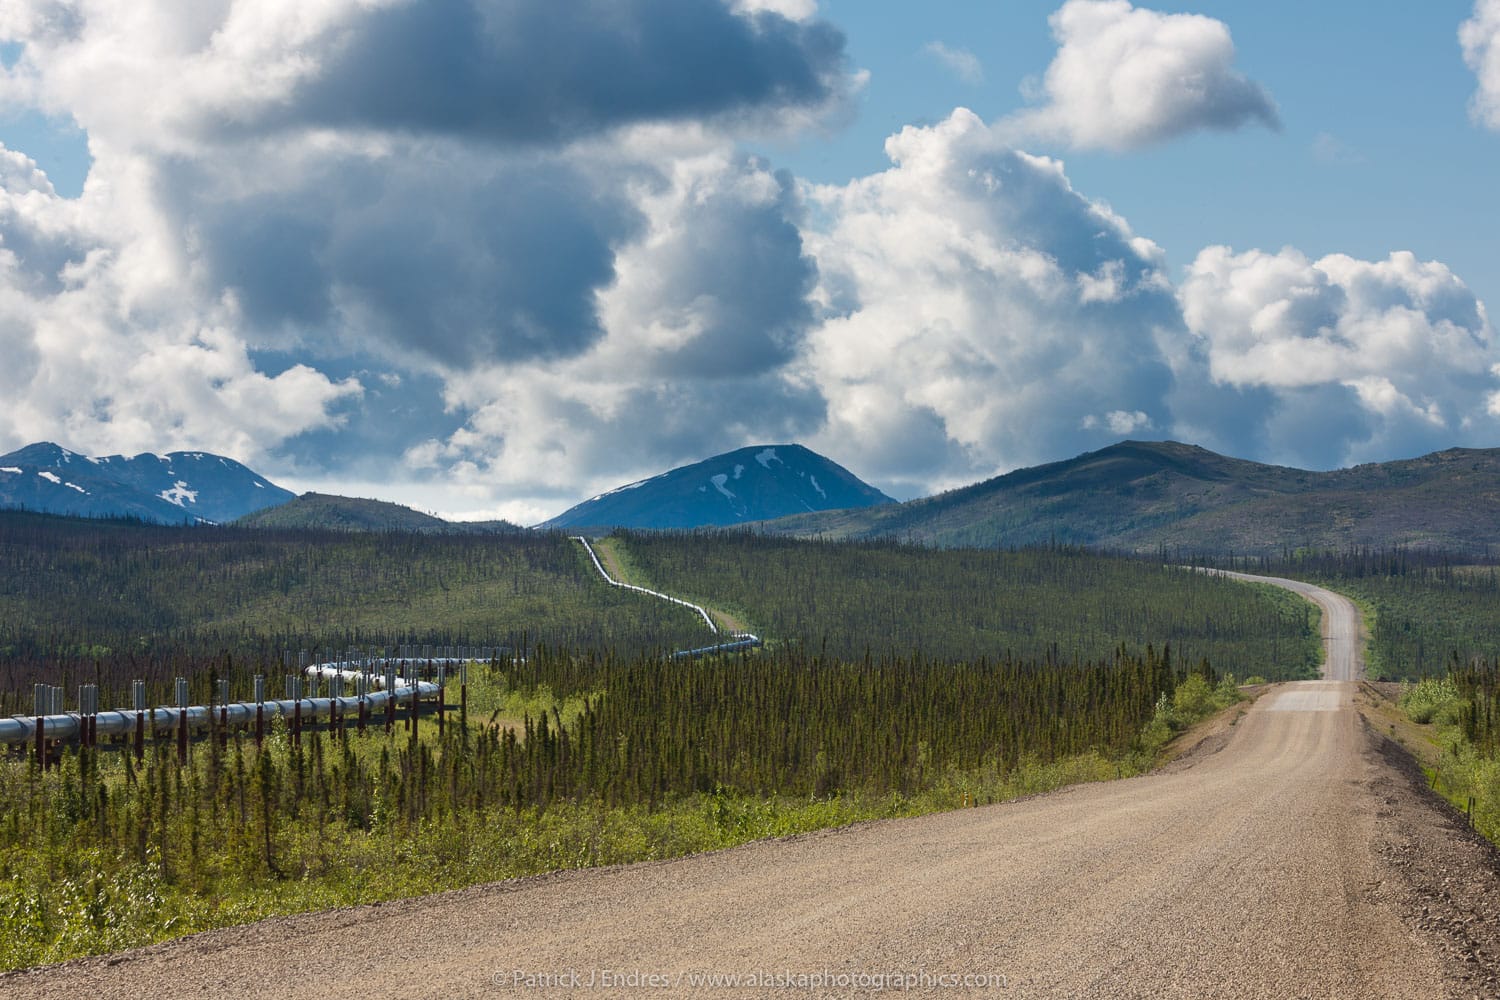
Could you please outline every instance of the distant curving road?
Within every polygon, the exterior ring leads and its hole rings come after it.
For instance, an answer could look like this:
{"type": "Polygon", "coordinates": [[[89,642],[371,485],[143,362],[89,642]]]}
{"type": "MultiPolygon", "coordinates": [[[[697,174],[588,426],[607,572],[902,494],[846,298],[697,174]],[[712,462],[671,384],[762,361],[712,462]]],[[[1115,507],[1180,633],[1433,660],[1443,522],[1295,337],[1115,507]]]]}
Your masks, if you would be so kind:
{"type": "Polygon", "coordinates": [[[1363,666],[1359,640],[1362,627],[1362,617],[1356,606],[1346,597],[1308,583],[1279,577],[1260,576],[1223,570],[1212,570],[1214,574],[1245,581],[1271,584],[1297,593],[1318,606],[1323,614],[1322,632],[1325,649],[1325,662],[1321,673],[1325,679],[1336,681],[1359,681],[1363,675],[1363,666]]]}
{"type": "Polygon", "coordinates": [[[901,985],[920,995],[1030,997],[1426,998],[1447,995],[1438,946],[1401,920],[1402,882],[1380,855],[1389,791],[1403,782],[1375,753],[1350,699],[1359,668],[1358,617],[1345,600],[1316,588],[1290,584],[1324,606],[1331,679],[1280,686],[1186,760],[1150,776],[1073,788],[1027,800],[909,820],[887,821],[671,861],[532,878],[404,902],[271,920],[115,956],[0,979],[6,997],[131,998],[159,994],[201,997],[632,996],[857,996],[901,985]],[[695,985],[709,976],[766,976],[749,987],[695,985]]]}

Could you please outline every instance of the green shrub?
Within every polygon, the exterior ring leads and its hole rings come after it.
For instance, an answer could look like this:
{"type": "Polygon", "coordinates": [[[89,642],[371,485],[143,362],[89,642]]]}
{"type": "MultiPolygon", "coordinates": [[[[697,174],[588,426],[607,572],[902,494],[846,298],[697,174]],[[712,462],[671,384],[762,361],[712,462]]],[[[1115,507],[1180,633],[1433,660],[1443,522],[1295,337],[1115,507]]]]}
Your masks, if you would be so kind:
{"type": "Polygon", "coordinates": [[[1440,726],[1448,726],[1457,723],[1463,699],[1451,677],[1424,679],[1407,690],[1400,699],[1401,707],[1413,721],[1421,724],[1434,723],[1440,726]]]}

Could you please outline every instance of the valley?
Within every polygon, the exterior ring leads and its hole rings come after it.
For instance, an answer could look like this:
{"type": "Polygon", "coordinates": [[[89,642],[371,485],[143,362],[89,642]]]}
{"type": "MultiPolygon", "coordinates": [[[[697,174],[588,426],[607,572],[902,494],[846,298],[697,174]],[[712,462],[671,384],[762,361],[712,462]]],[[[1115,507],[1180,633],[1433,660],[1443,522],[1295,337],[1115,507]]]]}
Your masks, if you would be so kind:
{"type": "MultiPolygon", "coordinates": [[[[243,729],[201,741],[183,766],[160,739],[133,770],[122,752],[61,749],[61,766],[29,777],[24,752],[0,764],[0,806],[7,817],[0,965],[74,962],[0,980],[8,995],[58,995],[86,977],[108,996],[133,991],[164,962],[209,995],[276,995],[285,981],[236,973],[270,952],[295,955],[289,976],[363,977],[301,943],[350,925],[396,941],[436,922],[445,945],[403,961],[447,994],[475,995],[526,968],[631,966],[666,976],[705,976],[840,955],[836,975],[877,968],[1003,976],[1017,995],[1155,995],[1172,983],[1267,997],[1291,974],[1307,996],[1423,996],[1469,983],[1493,961],[1479,939],[1454,937],[1419,910],[1458,906],[1471,925],[1497,913],[1482,878],[1494,849],[1464,839],[1399,751],[1359,714],[1375,690],[1361,685],[1365,639],[1384,664],[1406,662],[1401,617],[1416,595],[1466,616],[1435,619],[1428,643],[1454,643],[1500,599],[1487,569],[1396,549],[1383,556],[1247,558],[1214,573],[1058,544],[1011,550],[794,540],[741,531],[616,532],[590,543],[548,531],[487,534],[158,526],[0,514],[0,553],[16,568],[0,590],[0,664],[15,713],[31,680],[100,683],[109,706],[141,675],[158,698],[175,672],[203,704],[219,679],[239,698],[255,674],[282,670],[282,650],[436,643],[501,646],[494,660],[469,664],[468,717],[442,731],[397,717],[395,730],[274,732],[263,748],[243,729]],[[711,639],[704,613],[722,630],[752,622],[765,647],[687,660],[668,655],[711,639]],[[1445,859],[1390,866],[1409,853],[1413,828],[1445,859]],[[1162,928],[1207,927],[1212,953],[1195,933],[1153,953],[1162,928]],[[1371,595],[1363,613],[1309,576],[1371,595]],[[1456,870],[1476,895],[1433,895],[1456,870]],[[1331,950],[1293,933],[1305,925],[1345,944],[1331,950]],[[487,914],[517,906],[536,917],[523,925],[487,914]],[[685,928],[681,906],[711,918],[685,928]],[[233,836],[211,834],[239,811],[233,836]]],[[[1489,831],[1499,803],[1481,784],[1493,731],[1459,728],[1467,757],[1442,766],[1441,791],[1489,831]]],[[[1482,672],[1444,693],[1443,726],[1491,696],[1482,672]]],[[[400,973],[365,956],[360,966],[385,983],[400,973]]]]}
{"type": "Polygon", "coordinates": [[[910,976],[918,994],[977,977],[1022,997],[1199,995],[1415,998],[1488,992],[1494,985],[1495,938],[1500,892],[1492,881],[1444,878],[1443,865],[1485,863],[1412,778],[1400,770],[1357,709],[1358,613],[1337,595],[1313,591],[1327,613],[1325,679],[1270,689],[1248,711],[1201,735],[1197,747],[1160,773],[938,816],[890,820],[666,862],[526,879],[401,903],[282,919],[195,937],[109,960],[92,959],[0,980],[16,997],[130,996],[169,976],[175,987],[208,997],[283,995],[312,979],[330,996],[403,996],[411,980],[450,997],[529,992],[539,976],[651,976],[679,995],[734,984],[734,995],[769,996],[781,992],[773,975],[820,977],[837,992],[865,992],[891,974],[910,976]],[[373,952],[340,947],[352,935],[393,945],[373,952]],[[1462,915],[1463,932],[1421,919],[1434,912],[1462,915]],[[1420,860],[1404,862],[1414,838],[1423,844],[1420,860]]]}

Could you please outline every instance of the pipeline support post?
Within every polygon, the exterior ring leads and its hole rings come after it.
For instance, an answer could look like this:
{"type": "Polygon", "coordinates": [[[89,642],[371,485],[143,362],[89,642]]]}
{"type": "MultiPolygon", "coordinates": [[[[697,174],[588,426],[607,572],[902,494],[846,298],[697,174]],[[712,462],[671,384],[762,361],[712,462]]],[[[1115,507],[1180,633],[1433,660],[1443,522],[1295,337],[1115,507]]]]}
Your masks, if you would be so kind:
{"type": "MultiPolygon", "coordinates": [[[[411,696],[410,713],[411,743],[414,747],[418,739],[418,723],[420,699],[420,682],[414,679],[410,683],[411,696]]],[[[392,696],[393,701],[395,697],[394,690],[392,696]]]]}
{"type": "Polygon", "coordinates": [[[300,746],[300,741],[302,721],[302,678],[298,675],[288,676],[287,691],[288,697],[294,700],[292,726],[292,742],[294,746],[300,746]]]}
{"type": "Polygon", "coordinates": [[[263,674],[255,674],[254,679],[254,692],[256,704],[255,723],[255,738],[257,750],[261,749],[263,745],[265,724],[264,713],[265,679],[263,674]]]}
{"type": "Polygon", "coordinates": [[[366,675],[362,673],[356,676],[358,703],[357,733],[363,737],[367,727],[368,711],[367,695],[368,687],[368,680],[366,675]]]}
{"type": "Polygon", "coordinates": [[[178,750],[179,764],[185,766],[188,759],[188,683],[186,678],[179,676],[176,680],[176,697],[178,712],[178,750]]]}
{"type": "Polygon", "coordinates": [[[132,690],[134,706],[136,714],[136,723],[134,741],[134,750],[137,763],[142,763],[144,756],[145,720],[145,681],[136,679],[132,681],[132,690]]]}
{"type": "Polygon", "coordinates": [[[388,661],[385,663],[384,682],[385,690],[387,694],[385,731],[388,736],[393,733],[396,710],[396,667],[388,661]]]}
{"type": "Polygon", "coordinates": [[[34,687],[35,741],[35,753],[40,769],[45,771],[47,764],[46,742],[44,729],[47,704],[51,697],[46,690],[46,685],[38,683],[34,687]]]}

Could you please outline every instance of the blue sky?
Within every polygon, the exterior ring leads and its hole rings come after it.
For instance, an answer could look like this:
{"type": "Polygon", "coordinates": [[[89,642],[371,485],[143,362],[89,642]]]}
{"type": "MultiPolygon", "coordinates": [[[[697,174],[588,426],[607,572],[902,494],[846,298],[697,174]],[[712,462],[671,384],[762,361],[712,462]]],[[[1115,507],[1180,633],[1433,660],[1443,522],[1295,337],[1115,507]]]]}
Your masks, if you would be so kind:
{"type": "MultiPolygon", "coordinates": [[[[1500,164],[1500,134],[1475,127],[1467,110],[1476,80],[1462,60],[1456,27],[1473,12],[1470,2],[1266,2],[1156,3],[1155,10],[1203,13],[1224,21],[1232,32],[1241,67],[1276,98],[1285,129],[1280,134],[1260,129],[1201,134],[1126,155],[1033,144],[1031,148],[1061,156],[1076,187],[1109,203],[1182,265],[1206,243],[1274,249],[1290,243],[1315,256],[1338,251],[1371,258],[1400,248],[1447,262],[1488,301],[1500,302],[1500,240],[1483,220],[1500,220],[1500,188],[1491,181],[1500,164]]],[[[766,152],[801,176],[821,182],[840,182],[885,168],[883,140],[905,124],[937,121],[961,104],[992,120],[1023,107],[1022,82],[1042,76],[1055,50],[1046,21],[1058,4],[1017,0],[988,4],[943,0],[918,5],[887,0],[826,0],[818,8],[847,31],[852,59],[872,72],[852,124],[830,135],[809,136],[791,148],[768,148],[766,152]],[[965,80],[925,49],[932,41],[973,54],[984,75],[977,83],[965,80]]]]}
{"type": "Polygon", "coordinates": [[[897,496],[914,496],[1133,437],[1179,438],[1251,459],[1320,468],[1500,442],[1500,348],[1486,304],[1500,300],[1494,219],[1500,218],[1500,1],[1404,3],[889,2],[878,0],[581,0],[577,5],[481,0],[218,0],[190,6],[141,0],[127,19],[107,0],[19,0],[0,15],[0,394],[0,448],[49,439],[88,453],[208,449],[231,455],[294,487],[386,497],[450,515],[537,521],[613,485],[747,444],[802,441],[897,496]]]}

